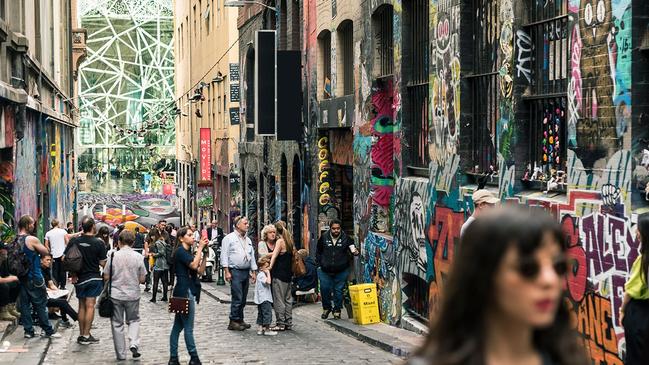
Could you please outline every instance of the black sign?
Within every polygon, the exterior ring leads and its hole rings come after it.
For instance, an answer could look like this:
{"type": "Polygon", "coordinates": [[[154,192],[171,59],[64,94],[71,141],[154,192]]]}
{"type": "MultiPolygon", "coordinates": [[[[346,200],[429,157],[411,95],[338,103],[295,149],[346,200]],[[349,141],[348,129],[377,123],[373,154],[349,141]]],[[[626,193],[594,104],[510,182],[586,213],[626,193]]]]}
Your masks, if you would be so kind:
{"type": "Polygon", "coordinates": [[[240,85],[238,84],[230,84],[230,102],[239,102],[240,100],[240,85]]]}
{"type": "Polygon", "coordinates": [[[275,31],[269,30],[260,30],[256,32],[255,53],[255,85],[254,89],[255,95],[255,134],[258,136],[275,136],[276,132],[276,73],[276,44],[275,31]]]}
{"type": "Polygon", "coordinates": [[[282,80],[282,92],[277,95],[277,112],[278,116],[277,131],[277,140],[290,140],[299,142],[302,138],[303,128],[301,121],[302,101],[301,76],[301,62],[300,51],[277,51],[278,76],[278,80],[282,80]]]}
{"type": "Polygon", "coordinates": [[[236,108],[231,108],[229,109],[230,115],[230,124],[233,125],[239,125],[240,123],[240,110],[237,106],[236,108]]]}
{"type": "Polygon", "coordinates": [[[231,82],[236,82],[240,81],[240,73],[239,64],[237,63],[230,63],[229,65],[230,79],[231,82]]]}

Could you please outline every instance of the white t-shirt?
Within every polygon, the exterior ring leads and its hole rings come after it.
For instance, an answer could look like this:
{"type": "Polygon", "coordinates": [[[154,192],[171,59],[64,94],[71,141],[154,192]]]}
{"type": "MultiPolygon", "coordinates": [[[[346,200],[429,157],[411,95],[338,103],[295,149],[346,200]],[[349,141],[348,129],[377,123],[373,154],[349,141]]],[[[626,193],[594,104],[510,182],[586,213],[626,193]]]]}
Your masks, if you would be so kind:
{"type": "Polygon", "coordinates": [[[67,231],[63,229],[57,227],[47,232],[44,238],[49,241],[51,253],[53,258],[58,258],[62,256],[64,252],[65,248],[65,236],[67,235],[67,231]]]}
{"type": "Polygon", "coordinates": [[[469,217],[466,222],[462,225],[460,235],[461,238],[464,235],[465,231],[472,222],[476,219],[473,215],[469,217]]]}

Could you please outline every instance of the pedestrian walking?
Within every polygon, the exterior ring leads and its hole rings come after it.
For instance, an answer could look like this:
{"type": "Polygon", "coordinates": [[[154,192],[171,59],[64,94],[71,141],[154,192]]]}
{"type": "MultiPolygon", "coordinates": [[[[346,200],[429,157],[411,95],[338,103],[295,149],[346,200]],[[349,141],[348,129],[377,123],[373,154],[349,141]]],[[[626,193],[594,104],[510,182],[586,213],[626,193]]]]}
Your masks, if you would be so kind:
{"type": "Polygon", "coordinates": [[[259,259],[257,263],[259,270],[255,286],[254,301],[258,308],[258,315],[256,323],[259,327],[257,333],[259,335],[273,336],[278,334],[278,332],[269,327],[272,321],[273,297],[271,286],[272,284],[272,275],[270,269],[270,263],[271,259],[270,255],[265,255],[259,259]]]}
{"type": "Polygon", "coordinates": [[[637,231],[637,239],[641,242],[640,254],[633,263],[630,276],[625,285],[625,290],[623,303],[619,311],[620,323],[624,326],[626,346],[626,355],[624,361],[624,365],[632,365],[649,364],[649,250],[649,213],[645,213],[638,216],[637,231]]]}
{"type": "Polygon", "coordinates": [[[250,280],[255,284],[257,267],[252,243],[249,237],[246,236],[249,226],[249,220],[245,217],[237,217],[234,222],[235,230],[226,236],[223,240],[221,254],[221,264],[224,269],[226,281],[231,282],[231,298],[229,330],[244,330],[251,327],[244,320],[244,310],[247,298],[250,280]]]}
{"type": "Polygon", "coordinates": [[[482,214],[489,211],[489,210],[497,205],[500,201],[493,193],[485,189],[479,189],[472,194],[472,198],[474,206],[474,210],[472,215],[468,218],[462,226],[460,232],[460,236],[463,236],[466,229],[482,214]]]}
{"type": "Polygon", "coordinates": [[[273,306],[276,316],[276,325],[271,329],[277,331],[292,330],[292,305],[291,284],[293,276],[292,267],[294,246],[292,236],[281,220],[280,221],[275,224],[278,237],[276,244],[271,256],[270,267],[270,271],[272,275],[272,286],[273,306]]]}
{"type": "Polygon", "coordinates": [[[319,266],[318,273],[322,298],[322,302],[323,312],[320,318],[325,319],[333,312],[333,319],[340,319],[343,302],[343,290],[348,278],[352,259],[352,255],[360,255],[354,243],[342,230],[340,221],[336,219],[332,219],[329,225],[330,229],[321,236],[317,243],[316,256],[317,265],[319,266]]]}
{"type": "Polygon", "coordinates": [[[169,240],[166,247],[172,254],[167,256],[167,263],[169,267],[168,271],[169,283],[169,291],[174,286],[175,276],[175,267],[173,257],[173,253],[176,249],[178,245],[178,241],[174,232],[173,226],[174,225],[170,224],[166,226],[166,231],[168,234],[169,240]]]}
{"type": "Polygon", "coordinates": [[[571,365],[588,365],[583,346],[571,324],[571,316],[563,294],[567,269],[565,235],[556,221],[549,215],[515,209],[499,209],[481,217],[470,225],[461,239],[460,249],[456,251],[452,270],[445,284],[441,307],[436,313],[432,326],[425,342],[408,364],[439,364],[458,365],[462,364],[571,365]]]}
{"type": "Polygon", "coordinates": [[[184,314],[176,313],[173,326],[170,335],[170,356],[169,365],[179,365],[178,350],[178,343],[180,332],[184,330],[184,336],[185,342],[190,358],[190,365],[201,365],[193,334],[195,311],[196,304],[200,302],[200,282],[197,277],[205,272],[205,250],[208,243],[207,239],[201,240],[195,255],[196,256],[192,256],[191,251],[193,243],[193,231],[188,228],[184,227],[179,229],[178,234],[179,245],[174,254],[174,259],[176,270],[176,284],[173,291],[173,297],[189,298],[189,303],[188,314],[184,314]]]}
{"type": "MultiPolygon", "coordinates": [[[[101,227],[98,231],[96,237],[103,241],[105,247],[107,252],[114,248],[115,247],[111,247],[111,243],[110,232],[109,228],[105,226],[101,227]]],[[[113,244],[116,248],[117,244],[117,240],[113,240],[113,244]]]]}
{"type": "Polygon", "coordinates": [[[62,259],[66,244],[66,237],[68,236],[68,232],[60,227],[60,222],[54,218],[51,223],[51,229],[46,233],[44,242],[46,247],[51,253],[53,260],[52,269],[51,267],[52,276],[59,285],[61,289],[65,289],[67,277],[65,271],[62,266],[62,259]]]}
{"type": "Polygon", "coordinates": [[[147,293],[150,289],[150,271],[148,265],[148,255],[145,251],[145,236],[140,232],[140,228],[136,226],[135,231],[135,237],[133,246],[133,250],[139,253],[143,256],[143,263],[145,267],[146,271],[145,283],[145,290],[147,293]]]}
{"type": "Polygon", "coordinates": [[[156,299],[159,281],[162,281],[162,296],[161,300],[165,302],[169,299],[167,298],[168,284],[168,271],[169,267],[167,263],[166,254],[166,248],[167,244],[162,237],[158,229],[153,228],[150,233],[152,242],[154,242],[150,250],[150,255],[156,260],[153,269],[153,286],[151,302],[155,303],[156,299]]]}
{"type": "Polygon", "coordinates": [[[111,280],[110,297],[113,304],[113,310],[111,320],[111,326],[115,351],[117,360],[126,360],[128,347],[134,359],[140,358],[140,318],[139,314],[140,298],[140,284],[144,283],[146,272],[142,255],[132,249],[135,239],[135,234],[125,229],[118,238],[118,249],[109,258],[103,276],[104,280],[111,280]],[[128,333],[129,343],[127,348],[125,332],[128,333]],[[128,327],[128,331],[126,331],[125,323],[128,327]]]}
{"type": "Polygon", "coordinates": [[[261,234],[261,239],[258,245],[258,257],[262,257],[268,254],[272,253],[275,247],[277,238],[277,231],[274,224],[268,224],[262,229],[261,234]]]}
{"type": "Polygon", "coordinates": [[[222,243],[222,240],[225,236],[223,231],[218,225],[218,220],[214,219],[209,225],[209,228],[207,229],[208,239],[210,242],[215,241],[214,243],[216,243],[219,247],[222,243]]]}
{"type": "Polygon", "coordinates": [[[80,344],[85,345],[99,342],[99,340],[91,335],[90,330],[94,319],[96,299],[101,293],[103,288],[103,282],[100,273],[100,267],[105,267],[107,256],[107,252],[105,242],[95,236],[95,222],[93,218],[87,216],[82,219],[82,228],[83,234],[70,240],[64,254],[65,255],[71,247],[77,246],[82,256],[82,263],[81,270],[77,273],[71,273],[71,281],[75,286],[76,296],[79,300],[79,306],[78,310],[79,320],[80,334],[76,341],[80,344]]]}
{"type": "Polygon", "coordinates": [[[37,314],[40,326],[44,332],[40,335],[45,337],[60,338],[60,334],[56,333],[49,321],[46,305],[48,300],[45,284],[45,280],[41,270],[40,259],[39,255],[45,255],[49,253],[46,247],[34,236],[36,224],[35,220],[29,215],[25,215],[20,218],[18,224],[18,233],[16,237],[29,264],[29,269],[27,275],[20,278],[20,317],[24,330],[24,338],[35,338],[32,316],[32,309],[37,314]]]}
{"type": "Polygon", "coordinates": [[[49,293],[56,293],[60,291],[57,284],[50,274],[53,259],[51,254],[41,255],[40,263],[46,286],[48,297],[46,306],[49,308],[59,309],[61,314],[61,321],[58,325],[65,328],[73,327],[68,318],[69,317],[74,321],[78,321],[78,314],[68,302],[66,297],[50,297],[49,293]]]}

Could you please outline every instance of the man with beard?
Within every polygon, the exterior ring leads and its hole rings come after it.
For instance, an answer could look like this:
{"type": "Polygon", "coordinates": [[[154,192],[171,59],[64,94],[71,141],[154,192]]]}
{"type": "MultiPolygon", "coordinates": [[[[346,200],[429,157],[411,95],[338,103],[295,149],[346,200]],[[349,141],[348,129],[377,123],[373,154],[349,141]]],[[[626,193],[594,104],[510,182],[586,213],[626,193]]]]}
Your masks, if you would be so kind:
{"type": "Polygon", "coordinates": [[[47,304],[48,296],[45,287],[45,280],[41,270],[40,259],[40,255],[50,255],[47,249],[34,235],[36,222],[31,216],[25,215],[19,219],[18,226],[19,231],[16,238],[21,245],[27,259],[30,262],[28,275],[20,278],[21,285],[20,294],[20,305],[21,321],[24,328],[24,338],[31,338],[35,337],[32,318],[32,306],[38,317],[41,327],[44,331],[41,336],[53,338],[61,338],[60,334],[56,333],[49,321],[46,304],[47,304]]]}
{"type": "Polygon", "coordinates": [[[316,258],[318,269],[322,299],[323,312],[320,318],[325,319],[333,312],[333,319],[340,319],[343,299],[343,290],[350,270],[352,255],[360,255],[354,243],[341,229],[341,222],[334,218],[329,225],[330,229],[321,236],[317,243],[316,258]]]}

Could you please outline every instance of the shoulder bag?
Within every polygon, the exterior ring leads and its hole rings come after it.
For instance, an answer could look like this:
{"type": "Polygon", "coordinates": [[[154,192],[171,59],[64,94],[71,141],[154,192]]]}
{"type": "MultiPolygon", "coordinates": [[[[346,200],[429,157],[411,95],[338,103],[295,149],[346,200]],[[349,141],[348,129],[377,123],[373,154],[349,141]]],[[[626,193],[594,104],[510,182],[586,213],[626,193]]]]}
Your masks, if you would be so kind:
{"type": "Polygon", "coordinates": [[[295,277],[300,277],[306,274],[307,271],[306,268],[304,261],[300,255],[298,255],[297,250],[293,248],[292,257],[292,271],[295,277]]]}
{"type": "Polygon", "coordinates": [[[168,303],[168,309],[170,313],[180,314],[185,315],[189,315],[189,298],[177,297],[173,296],[173,288],[172,290],[172,295],[168,303]]]}
{"type": "Polygon", "coordinates": [[[114,251],[111,255],[109,270],[110,270],[108,284],[107,295],[102,298],[99,303],[99,313],[100,317],[108,318],[112,317],[113,311],[113,303],[111,299],[112,278],[113,274],[113,269],[114,251]]]}

